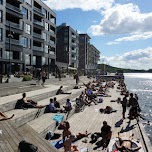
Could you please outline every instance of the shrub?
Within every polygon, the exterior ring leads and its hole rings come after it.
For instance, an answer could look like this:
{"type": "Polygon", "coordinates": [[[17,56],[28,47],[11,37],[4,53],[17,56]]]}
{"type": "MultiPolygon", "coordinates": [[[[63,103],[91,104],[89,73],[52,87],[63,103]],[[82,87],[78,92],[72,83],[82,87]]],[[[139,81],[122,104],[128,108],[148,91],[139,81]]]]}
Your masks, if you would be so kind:
{"type": "Polygon", "coordinates": [[[30,75],[24,75],[23,77],[23,81],[31,81],[32,80],[32,76],[30,75]]]}

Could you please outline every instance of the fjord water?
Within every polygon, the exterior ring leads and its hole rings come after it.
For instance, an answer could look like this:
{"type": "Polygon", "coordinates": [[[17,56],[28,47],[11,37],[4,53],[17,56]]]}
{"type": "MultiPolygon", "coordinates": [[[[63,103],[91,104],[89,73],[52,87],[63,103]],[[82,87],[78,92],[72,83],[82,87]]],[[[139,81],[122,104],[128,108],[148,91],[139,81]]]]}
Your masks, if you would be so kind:
{"type": "Polygon", "coordinates": [[[129,90],[129,92],[132,92],[137,94],[139,98],[139,103],[142,111],[141,113],[145,119],[143,122],[148,121],[150,121],[151,123],[151,125],[145,125],[145,129],[152,144],[152,74],[152,73],[126,73],[125,75],[124,73],[125,78],[125,82],[129,90]]]}

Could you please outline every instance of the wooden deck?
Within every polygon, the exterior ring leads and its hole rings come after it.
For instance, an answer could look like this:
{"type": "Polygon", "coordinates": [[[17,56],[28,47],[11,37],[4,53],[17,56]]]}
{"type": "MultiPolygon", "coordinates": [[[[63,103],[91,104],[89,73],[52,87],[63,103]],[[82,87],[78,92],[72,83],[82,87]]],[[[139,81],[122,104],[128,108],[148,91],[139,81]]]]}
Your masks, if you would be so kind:
{"type": "Polygon", "coordinates": [[[53,152],[58,151],[55,148],[50,146],[50,144],[46,140],[41,138],[34,130],[27,125],[25,125],[22,127],[18,129],[11,120],[6,120],[4,121],[0,121],[0,130],[2,130],[2,134],[0,134],[0,152],[18,152],[18,146],[20,141],[24,140],[28,142],[32,143],[38,147],[41,152],[53,152]]]}
{"type": "MultiPolygon", "coordinates": [[[[122,133],[120,134],[123,138],[127,138],[127,140],[130,135],[134,134],[134,139],[137,140],[139,139],[143,146],[145,152],[151,152],[151,145],[145,133],[144,129],[142,129],[142,131],[144,135],[145,143],[144,142],[142,136],[140,132],[140,129],[138,125],[136,120],[132,121],[129,125],[128,121],[130,120],[126,119],[122,122],[121,117],[122,119],[122,109],[121,104],[119,104],[115,102],[110,102],[110,100],[115,99],[117,99],[119,97],[123,98],[124,97],[119,94],[121,93],[116,91],[116,85],[114,89],[109,89],[109,94],[113,96],[109,97],[104,97],[104,102],[97,105],[92,104],[90,107],[86,107],[83,112],[77,113],[72,116],[68,121],[69,121],[71,127],[71,131],[73,134],[84,133],[87,129],[88,133],[91,133],[100,132],[102,125],[102,124],[105,119],[112,128],[112,138],[114,138],[118,136],[117,133],[120,132],[122,133]],[[109,105],[118,111],[110,114],[101,114],[99,111],[100,108],[104,108],[108,105],[109,105]],[[148,149],[144,146],[146,142],[148,149]]],[[[90,135],[89,138],[86,138],[88,142],[86,143],[82,142],[84,139],[79,140],[74,143],[74,145],[78,145],[79,148],[83,148],[87,147],[89,150],[89,152],[101,151],[102,147],[97,149],[98,150],[92,150],[97,146],[94,144],[89,143],[90,139],[90,135]]],[[[56,131],[61,133],[63,131],[56,131]]],[[[60,150],[61,151],[63,151],[62,147],[60,150]]]]}

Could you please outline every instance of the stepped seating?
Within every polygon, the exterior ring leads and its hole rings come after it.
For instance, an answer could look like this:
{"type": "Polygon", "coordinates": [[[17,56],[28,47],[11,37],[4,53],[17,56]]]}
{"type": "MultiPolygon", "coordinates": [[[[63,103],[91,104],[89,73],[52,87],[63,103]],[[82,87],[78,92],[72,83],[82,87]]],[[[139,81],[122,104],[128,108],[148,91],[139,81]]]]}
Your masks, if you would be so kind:
{"type": "MultiPolygon", "coordinates": [[[[30,108],[26,110],[20,109],[14,109],[10,111],[5,112],[7,116],[14,114],[15,114],[15,115],[12,120],[12,121],[16,123],[15,124],[19,127],[29,122],[30,121],[31,121],[44,114],[45,108],[45,107],[40,109],[34,108],[35,109],[31,108],[30,110],[30,108]]],[[[72,99],[78,96],[84,89],[84,87],[83,87],[79,89],[73,89],[68,91],[68,92],[72,92],[72,94],[68,95],[70,94],[62,94],[54,96],[51,98],[56,97],[57,97],[57,100],[63,105],[66,101],[67,97],[68,98],[72,99]]],[[[47,105],[49,104],[49,100],[50,98],[51,97],[47,98],[38,102],[40,106],[41,105],[47,105]]]]}
{"type": "MultiPolygon", "coordinates": [[[[57,93],[56,92],[59,88],[59,86],[57,85],[51,85],[46,88],[41,89],[33,91],[28,92],[26,93],[28,98],[33,100],[34,101],[39,101],[43,99],[45,99],[51,96],[53,96],[57,93]]],[[[1,112],[5,112],[11,110],[15,108],[15,105],[17,101],[18,100],[22,98],[22,93],[17,94],[3,97],[0,98],[0,110],[1,112]]],[[[71,86],[63,86],[63,90],[65,91],[69,91],[67,90],[74,88],[71,86]]]]}
{"type": "Polygon", "coordinates": [[[18,152],[18,146],[20,141],[24,140],[33,144],[38,147],[38,149],[42,152],[56,152],[59,150],[57,150],[52,146],[51,146],[49,142],[44,139],[41,138],[40,135],[35,132],[32,128],[27,125],[25,125],[22,127],[18,129],[15,125],[11,120],[6,120],[4,121],[0,121],[0,129],[2,130],[2,134],[0,134],[0,151],[3,152],[18,152]]]}
{"type": "MultiPolygon", "coordinates": [[[[53,113],[47,113],[34,120],[28,123],[28,125],[32,128],[43,137],[45,138],[46,134],[50,131],[55,131],[56,127],[56,122],[52,119],[55,114],[53,113]]],[[[60,113],[58,114],[64,115],[64,120],[65,120],[71,117],[75,112],[75,99],[76,98],[72,99],[72,105],[73,109],[69,112],[71,113],[66,114],[64,113],[60,113]]]]}

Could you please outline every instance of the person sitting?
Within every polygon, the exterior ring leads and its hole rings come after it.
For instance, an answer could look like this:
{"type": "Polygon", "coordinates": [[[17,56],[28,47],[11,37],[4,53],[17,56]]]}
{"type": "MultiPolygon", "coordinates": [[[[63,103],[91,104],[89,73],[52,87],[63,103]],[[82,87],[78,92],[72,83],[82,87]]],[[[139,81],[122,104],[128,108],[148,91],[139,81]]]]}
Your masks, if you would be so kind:
{"type": "Polygon", "coordinates": [[[56,108],[60,108],[60,103],[58,102],[56,97],[54,97],[54,107],[56,108]]]}
{"type": "Polygon", "coordinates": [[[61,87],[57,90],[56,95],[63,94],[70,94],[72,93],[65,92],[62,90],[63,86],[59,86],[61,87]]]}
{"type": "Polygon", "coordinates": [[[28,100],[26,96],[26,93],[23,93],[22,96],[22,107],[25,108],[42,108],[46,106],[41,105],[37,105],[37,103],[36,102],[32,100],[28,100]]]}
{"type": "Polygon", "coordinates": [[[50,98],[49,111],[49,112],[56,113],[59,111],[55,108],[53,99],[51,98],[50,98]]]}
{"type": "Polygon", "coordinates": [[[65,112],[68,112],[72,110],[72,105],[69,98],[68,100],[67,98],[66,105],[62,107],[66,108],[65,109],[65,112]]]}
{"type": "Polygon", "coordinates": [[[71,152],[79,152],[78,147],[79,146],[73,145],[71,147],[71,152]]]}
{"type": "Polygon", "coordinates": [[[4,113],[0,112],[0,121],[11,119],[14,117],[14,113],[11,117],[6,116],[4,113]]]}
{"type": "Polygon", "coordinates": [[[108,125],[106,121],[103,121],[103,126],[101,128],[101,134],[103,145],[105,148],[107,147],[110,141],[112,135],[111,126],[108,125]]]}
{"type": "Polygon", "coordinates": [[[120,151],[121,152],[125,151],[128,152],[134,152],[139,150],[140,149],[142,148],[139,146],[137,146],[133,148],[132,145],[133,144],[132,139],[130,139],[130,138],[134,136],[134,134],[132,134],[129,138],[129,139],[130,140],[123,140],[119,135],[119,134],[118,132],[119,145],[116,141],[115,143],[116,149],[120,151]]]}

